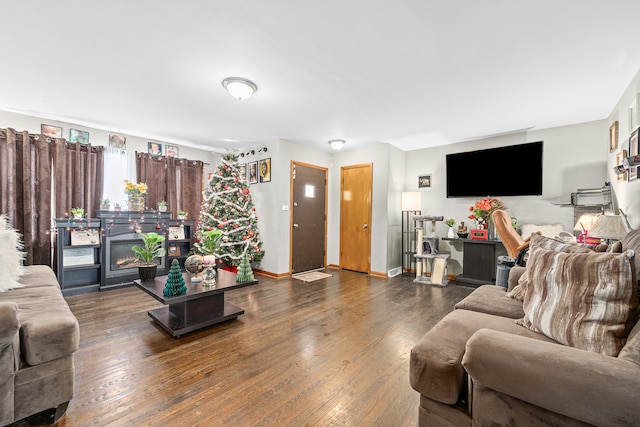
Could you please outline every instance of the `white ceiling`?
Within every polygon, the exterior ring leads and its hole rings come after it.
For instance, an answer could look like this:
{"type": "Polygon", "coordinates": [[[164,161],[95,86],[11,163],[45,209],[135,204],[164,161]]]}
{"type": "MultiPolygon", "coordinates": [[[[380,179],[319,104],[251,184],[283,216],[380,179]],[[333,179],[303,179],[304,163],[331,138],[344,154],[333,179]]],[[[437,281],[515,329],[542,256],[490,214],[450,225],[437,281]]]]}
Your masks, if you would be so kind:
{"type": "Polygon", "coordinates": [[[406,151],[531,128],[545,128],[606,118],[640,67],[640,1],[634,0],[350,0],[248,0],[244,1],[192,0],[27,1],[1,0],[0,109],[201,148],[220,149],[251,147],[282,138],[329,152],[328,139],[346,139],[345,150],[375,142],[388,142],[406,151]],[[225,92],[220,82],[229,75],[249,78],[260,87],[252,98],[239,102],[225,92]]]}

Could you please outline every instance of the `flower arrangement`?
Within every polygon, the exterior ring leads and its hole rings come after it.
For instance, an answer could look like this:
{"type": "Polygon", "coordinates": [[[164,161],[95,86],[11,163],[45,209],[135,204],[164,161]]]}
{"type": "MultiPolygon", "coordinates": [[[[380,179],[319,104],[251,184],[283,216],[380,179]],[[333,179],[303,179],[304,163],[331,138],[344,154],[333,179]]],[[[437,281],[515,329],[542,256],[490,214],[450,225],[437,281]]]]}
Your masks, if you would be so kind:
{"type": "Polygon", "coordinates": [[[488,197],[481,200],[477,201],[474,205],[469,207],[469,211],[472,213],[467,217],[472,220],[476,220],[480,222],[487,222],[491,220],[491,214],[495,211],[501,209],[506,209],[502,201],[498,199],[488,197]]]}
{"type": "Polygon", "coordinates": [[[146,183],[139,183],[135,184],[128,180],[124,180],[125,185],[124,192],[129,196],[142,196],[146,194],[148,190],[148,187],[146,183]]]}
{"type": "Polygon", "coordinates": [[[450,218],[446,220],[445,221],[445,222],[448,227],[452,227],[454,226],[456,222],[455,218],[450,218]]]}

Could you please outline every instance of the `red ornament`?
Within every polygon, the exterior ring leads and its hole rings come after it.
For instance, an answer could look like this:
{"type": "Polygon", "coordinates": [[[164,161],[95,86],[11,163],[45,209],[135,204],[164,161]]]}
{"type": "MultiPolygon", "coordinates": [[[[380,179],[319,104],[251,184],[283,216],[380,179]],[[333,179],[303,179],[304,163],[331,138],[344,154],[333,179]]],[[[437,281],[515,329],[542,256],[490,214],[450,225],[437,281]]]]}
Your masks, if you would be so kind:
{"type": "Polygon", "coordinates": [[[243,187],[242,192],[244,195],[248,195],[250,192],[248,188],[244,188],[243,187]]]}

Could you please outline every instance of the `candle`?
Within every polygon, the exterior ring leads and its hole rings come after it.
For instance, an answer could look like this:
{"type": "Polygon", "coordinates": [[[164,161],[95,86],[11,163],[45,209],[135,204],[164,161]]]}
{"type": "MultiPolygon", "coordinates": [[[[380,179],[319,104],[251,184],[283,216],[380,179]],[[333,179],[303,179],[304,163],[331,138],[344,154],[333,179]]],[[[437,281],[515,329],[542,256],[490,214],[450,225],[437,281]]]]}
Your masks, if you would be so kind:
{"type": "Polygon", "coordinates": [[[203,257],[203,261],[204,265],[215,265],[216,260],[215,255],[206,255],[203,257]]]}

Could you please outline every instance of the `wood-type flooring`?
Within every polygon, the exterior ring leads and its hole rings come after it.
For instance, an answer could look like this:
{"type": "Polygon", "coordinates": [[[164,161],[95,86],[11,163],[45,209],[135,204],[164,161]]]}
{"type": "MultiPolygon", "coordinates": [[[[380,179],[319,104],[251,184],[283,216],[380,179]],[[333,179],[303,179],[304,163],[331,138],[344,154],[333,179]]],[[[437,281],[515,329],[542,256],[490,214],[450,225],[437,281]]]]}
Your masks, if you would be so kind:
{"type": "Polygon", "coordinates": [[[409,351],[426,332],[473,289],[451,283],[445,288],[413,283],[411,277],[382,278],[331,269],[332,277],[308,283],[290,278],[275,279],[258,275],[259,285],[227,292],[226,299],[246,311],[239,318],[174,339],[157,326],[147,314],[148,310],[162,307],[159,303],[135,287],[71,296],[66,298],[80,325],[80,349],[75,354],[76,379],[75,394],[66,414],[55,426],[416,426],[419,395],[409,386],[409,351]]]}

